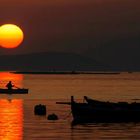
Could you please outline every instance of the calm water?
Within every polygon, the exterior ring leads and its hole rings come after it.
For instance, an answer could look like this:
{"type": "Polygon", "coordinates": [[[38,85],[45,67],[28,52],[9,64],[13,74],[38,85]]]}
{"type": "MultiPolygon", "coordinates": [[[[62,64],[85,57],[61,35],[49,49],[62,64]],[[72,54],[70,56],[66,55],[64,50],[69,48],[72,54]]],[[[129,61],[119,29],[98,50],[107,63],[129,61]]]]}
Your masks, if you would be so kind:
{"type": "Polygon", "coordinates": [[[75,99],[82,101],[84,94],[96,99],[107,101],[124,101],[133,102],[132,98],[133,99],[140,99],[140,73],[135,73],[131,74],[125,73],[114,75],[18,75],[6,73],[0,73],[0,83],[1,87],[5,87],[5,84],[10,80],[19,87],[23,86],[29,88],[30,90],[28,95],[0,95],[0,140],[46,140],[58,139],[62,140],[66,139],[70,140],[93,139],[97,140],[100,139],[112,139],[110,140],[118,139],[129,140],[140,139],[140,123],[134,124],[136,123],[116,123],[112,124],[106,123],[91,124],[71,126],[72,117],[70,113],[70,109],[68,105],[58,105],[54,103],[57,101],[69,101],[71,95],[75,95],[75,99]],[[48,121],[46,117],[35,116],[33,112],[34,105],[42,103],[47,105],[48,114],[55,113],[61,118],[57,121],[48,121]]]}

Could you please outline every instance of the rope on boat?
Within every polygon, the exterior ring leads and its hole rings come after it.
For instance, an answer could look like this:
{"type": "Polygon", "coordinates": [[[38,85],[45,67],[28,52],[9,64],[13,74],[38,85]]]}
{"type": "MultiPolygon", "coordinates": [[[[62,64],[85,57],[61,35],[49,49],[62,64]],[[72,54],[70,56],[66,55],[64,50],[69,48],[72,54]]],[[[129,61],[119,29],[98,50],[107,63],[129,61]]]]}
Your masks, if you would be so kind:
{"type": "Polygon", "coordinates": [[[65,120],[69,118],[70,118],[72,112],[70,111],[68,115],[66,115],[63,119],[65,120]]]}

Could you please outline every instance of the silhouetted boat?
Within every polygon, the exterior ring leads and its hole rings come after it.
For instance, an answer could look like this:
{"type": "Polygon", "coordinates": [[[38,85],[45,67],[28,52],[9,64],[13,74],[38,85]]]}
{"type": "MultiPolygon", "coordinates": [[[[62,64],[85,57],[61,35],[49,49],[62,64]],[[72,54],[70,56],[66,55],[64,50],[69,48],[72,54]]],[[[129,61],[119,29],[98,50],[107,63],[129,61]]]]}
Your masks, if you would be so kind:
{"type": "Polygon", "coordinates": [[[84,99],[87,101],[84,103],[79,103],[75,102],[73,97],[71,97],[71,107],[73,118],[73,122],[79,123],[94,122],[140,122],[140,103],[135,103],[137,102],[132,103],[122,102],[115,103],[111,102],[104,102],[96,100],[91,99],[85,96],[84,95],[84,99]]]}
{"type": "Polygon", "coordinates": [[[27,94],[28,93],[28,89],[20,88],[16,89],[10,89],[12,90],[6,89],[0,89],[0,94],[27,94]]]}

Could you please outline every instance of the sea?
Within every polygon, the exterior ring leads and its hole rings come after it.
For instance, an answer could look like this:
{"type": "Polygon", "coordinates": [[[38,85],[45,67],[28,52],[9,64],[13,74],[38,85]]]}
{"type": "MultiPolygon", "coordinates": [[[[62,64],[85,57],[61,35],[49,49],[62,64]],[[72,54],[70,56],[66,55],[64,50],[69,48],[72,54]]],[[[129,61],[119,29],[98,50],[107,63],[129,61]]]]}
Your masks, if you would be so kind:
{"type": "Polygon", "coordinates": [[[71,96],[74,96],[75,101],[79,102],[83,102],[83,96],[88,96],[94,99],[105,101],[110,101],[117,102],[121,101],[128,102],[140,102],[140,73],[136,72],[130,73],[126,72],[122,72],[118,74],[94,74],[40,74],[16,74],[8,72],[0,72],[0,88],[5,88],[5,86],[8,81],[12,81],[16,87],[20,87],[29,88],[29,94],[23,95],[4,95],[0,94],[0,140],[83,140],[94,140],[140,140],[140,123],[136,123],[132,122],[128,123],[96,123],[82,124],[72,125],[72,120],[71,109],[69,105],[60,104],[56,104],[56,102],[69,102],[71,96]],[[34,105],[41,104],[46,105],[47,111],[47,115],[45,116],[40,116],[34,115],[34,105]],[[55,121],[48,120],[46,116],[53,113],[57,114],[59,119],[55,121]]]}

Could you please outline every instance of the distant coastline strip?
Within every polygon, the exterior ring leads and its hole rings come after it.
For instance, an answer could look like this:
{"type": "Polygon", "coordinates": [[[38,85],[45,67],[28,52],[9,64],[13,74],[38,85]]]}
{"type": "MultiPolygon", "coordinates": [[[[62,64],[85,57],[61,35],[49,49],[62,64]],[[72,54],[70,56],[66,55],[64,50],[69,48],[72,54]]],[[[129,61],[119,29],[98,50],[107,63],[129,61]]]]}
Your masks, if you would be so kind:
{"type": "Polygon", "coordinates": [[[85,72],[81,71],[83,72],[73,71],[59,71],[53,72],[55,71],[43,72],[37,72],[31,71],[33,72],[29,71],[31,72],[27,71],[15,71],[17,72],[12,72],[10,73],[19,74],[120,74],[120,72],[85,72]]]}

